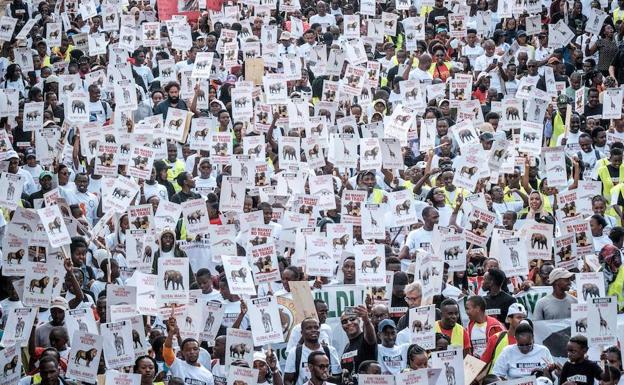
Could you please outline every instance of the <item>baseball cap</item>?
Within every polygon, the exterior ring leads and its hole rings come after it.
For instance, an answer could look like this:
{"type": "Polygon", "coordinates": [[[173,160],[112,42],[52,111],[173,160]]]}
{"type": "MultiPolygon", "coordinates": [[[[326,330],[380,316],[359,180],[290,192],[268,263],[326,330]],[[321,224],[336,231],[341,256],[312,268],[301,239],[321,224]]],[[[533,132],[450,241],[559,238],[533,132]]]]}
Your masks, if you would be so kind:
{"type": "Polygon", "coordinates": [[[492,133],[490,132],[483,132],[479,137],[481,141],[487,142],[494,141],[494,137],[492,133]]]}
{"type": "Polygon", "coordinates": [[[519,30],[516,35],[517,37],[526,36],[527,36],[526,31],[522,30],[519,30]]]}
{"type": "Polygon", "coordinates": [[[567,95],[562,94],[557,97],[557,104],[565,104],[569,103],[569,99],[568,99],[567,95]]]}
{"type": "Polygon", "coordinates": [[[28,159],[30,157],[36,157],[36,154],[34,149],[30,148],[26,150],[25,154],[25,158],[28,159]]]}
{"type": "Polygon", "coordinates": [[[253,361],[260,361],[265,363],[266,365],[266,355],[261,352],[254,352],[253,357],[253,361]]]}
{"type": "Polygon", "coordinates": [[[48,177],[52,178],[53,176],[53,174],[51,172],[47,171],[42,171],[39,176],[39,178],[40,180],[46,177],[48,177]]]}
{"type": "Polygon", "coordinates": [[[60,297],[55,297],[52,301],[50,308],[51,309],[55,308],[58,309],[66,311],[69,308],[67,300],[63,297],[59,296],[60,297]]]}
{"type": "Polygon", "coordinates": [[[13,150],[10,150],[6,152],[5,159],[8,160],[16,158],[19,158],[19,156],[17,152],[13,150]]]}
{"type": "Polygon", "coordinates": [[[283,31],[280,36],[280,40],[289,40],[291,39],[291,35],[290,32],[286,31],[283,31]]]}
{"type": "Polygon", "coordinates": [[[378,326],[378,332],[383,332],[384,328],[388,326],[396,329],[396,325],[394,321],[390,319],[385,319],[381,321],[378,326]]]}
{"type": "Polygon", "coordinates": [[[556,280],[561,279],[569,278],[573,276],[574,275],[567,270],[563,268],[555,268],[550,272],[549,277],[549,281],[552,285],[556,280]]]}
{"type": "Polygon", "coordinates": [[[509,306],[507,314],[507,317],[512,316],[517,314],[521,314],[525,316],[527,316],[527,312],[523,304],[518,303],[514,303],[509,306]]]}

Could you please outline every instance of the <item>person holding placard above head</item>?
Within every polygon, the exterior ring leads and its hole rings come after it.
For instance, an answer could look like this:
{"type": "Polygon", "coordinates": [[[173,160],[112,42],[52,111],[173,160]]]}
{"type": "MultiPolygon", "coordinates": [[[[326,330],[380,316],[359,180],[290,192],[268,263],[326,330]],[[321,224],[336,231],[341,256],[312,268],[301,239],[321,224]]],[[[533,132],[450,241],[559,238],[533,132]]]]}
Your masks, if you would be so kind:
{"type": "Polygon", "coordinates": [[[167,322],[167,337],[164,344],[163,355],[165,362],[169,368],[172,376],[179,377],[183,379],[185,383],[192,383],[202,385],[214,385],[214,378],[211,372],[199,362],[200,350],[199,342],[192,338],[188,338],[181,342],[180,348],[182,359],[176,357],[173,347],[173,337],[179,335],[179,330],[175,318],[171,317],[167,322]]]}
{"type": "Polygon", "coordinates": [[[364,306],[358,306],[354,308],[354,313],[349,313],[345,312],[340,319],[342,328],[349,338],[349,342],[345,347],[341,359],[341,364],[344,375],[352,376],[359,366],[361,362],[371,359],[376,359],[377,338],[375,334],[375,330],[373,325],[364,306]],[[360,324],[360,319],[364,326],[363,332],[360,324]]]}

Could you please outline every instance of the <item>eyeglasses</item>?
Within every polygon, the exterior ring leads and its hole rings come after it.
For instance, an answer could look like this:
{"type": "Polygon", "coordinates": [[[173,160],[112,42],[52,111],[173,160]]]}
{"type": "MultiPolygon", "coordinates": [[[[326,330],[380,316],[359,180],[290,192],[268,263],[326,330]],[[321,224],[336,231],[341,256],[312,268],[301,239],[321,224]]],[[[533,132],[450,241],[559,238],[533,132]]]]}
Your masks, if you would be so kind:
{"type": "Polygon", "coordinates": [[[346,324],[350,322],[354,322],[358,319],[355,317],[351,317],[349,318],[348,318],[341,320],[341,324],[346,324]]]}

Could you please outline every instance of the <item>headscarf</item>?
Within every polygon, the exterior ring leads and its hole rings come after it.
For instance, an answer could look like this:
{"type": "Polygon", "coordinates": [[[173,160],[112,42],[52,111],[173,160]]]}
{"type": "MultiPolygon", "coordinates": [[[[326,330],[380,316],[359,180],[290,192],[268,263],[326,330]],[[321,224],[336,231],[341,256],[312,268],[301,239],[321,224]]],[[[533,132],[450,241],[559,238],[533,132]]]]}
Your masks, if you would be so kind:
{"type": "Polygon", "coordinates": [[[612,244],[608,244],[603,247],[599,253],[599,261],[603,266],[603,270],[605,281],[607,285],[613,282],[621,265],[621,257],[620,250],[612,244]]]}

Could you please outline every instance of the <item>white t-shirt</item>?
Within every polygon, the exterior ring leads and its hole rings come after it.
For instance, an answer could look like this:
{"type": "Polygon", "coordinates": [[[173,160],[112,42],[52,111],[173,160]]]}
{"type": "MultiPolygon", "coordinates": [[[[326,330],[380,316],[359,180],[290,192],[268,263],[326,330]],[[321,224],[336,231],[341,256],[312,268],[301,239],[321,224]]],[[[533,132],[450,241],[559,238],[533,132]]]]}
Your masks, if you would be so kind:
{"type": "Polygon", "coordinates": [[[473,348],[473,352],[475,357],[479,358],[485,351],[487,343],[486,331],[487,327],[487,322],[483,322],[485,323],[479,324],[475,323],[471,331],[470,337],[473,348]]]}
{"type": "Polygon", "coordinates": [[[336,24],[336,20],[334,15],[330,14],[326,14],[325,16],[321,16],[317,14],[312,16],[311,16],[309,21],[310,25],[317,23],[321,24],[322,25],[334,25],[336,24]]]}
{"type": "Polygon", "coordinates": [[[87,192],[83,193],[76,191],[72,192],[68,192],[67,196],[69,204],[78,204],[88,220],[91,225],[95,225],[97,217],[97,210],[99,201],[95,194],[87,192]]]}
{"type": "Polygon", "coordinates": [[[408,78],[410,80],[417,80],[421,83],[429,82],[432,81],[432,76],[428,72],[424,71],[419,68],[415,68],[410,71],[408,78]]]}
{"type": "Polygon", "coordinates": [[[484,53],[484,49],[480,46],[479,45],[475,45],[475,47],[471,47],[468,45],[462,47],[462,56],[466,56],[470,59],[470,63],[474,66],[476,58],[480,56],[484,53]]]}
{"type": "Polygon", "coordinates": [[[378,352],[377,358],[382,370],[382,374],[392,374],[392,375],[400,373],[407,365],[407,352],[409,344],[396,345],[391,348],[385,347],[381,344],[378,344],[377,348],[378,352]]]}
{"type": "Polygon", "coordinates": [[[176,358],[170,368],[172,376],[181,378],[185,384],[198,385],[214,385],[214,378],[211,372],[202,365],[196,366],[191,365],[182,360],[176,358]]]}
{"type": "MultiPolygon", "coordinates": [[[[232,327],[237,318],[240,313],[240,301],[234,302],[221,298],[221,302],[223,303],[224,307],[224,317],[222,322],[222,326],[226,327],[232,327]]],[[[246,330],[249,326],[249,320],[246,314],[242,322],[241,321],[240,329],[246,330]]]]}
{"type": "Polygon", "coordinates": [[[419,248],[426,248],[430,247],[432,240],[433,231],[427,231],[423,227],[412,231],[408,235],[406,241],[406,245],[411,252],[419,248]]]}
{"type": "MultiPolygon", "coordinates": [[[[308,356],[313,351],[303,344],[299,372],[299,376],[296,381],[295,385],[302,385],[309,380],[310,374],[307,365],[308,356]]],[[[341,374],[340,359],[336,350],[333,346],[329,346],[329,351],[331,356],[330,361],[330,370],[333,375],[341,374]]],[[[289,350],[285,366],[285,373],[296,373],[296,347],[289,350]]],[[[322,345],[317,351],[324,352],[322,345]]]]}
{"type": "MultiPolygon", "coordinates": [[[[293,348],[298,344],[301,337],[301,325],[297,323],[293,328],[291,332],[287,347],[287,351],[293,348]]],[[[324,340],[328,344],[330,344],[332,340],[331,338],[333,334],[330,326],[323,322],[320,326],[319,342],[320,340],[321,344],[324,340]]]]}
{"type": "Polygon", "coordinates": [[[152,185],[145,183],[143,188],[144,190],[144,195],[146,200],[154,196],[158,196],[160,200],[168,201],[168,194],[167,189],[165,186],[158,183],[155,183],[152,185]]]}
{"type": "Polygon", "coordinates": [[[548,349],[542,345],[534,344],[533,349],[527,354],[521,353],[517,345],[511,345],[504,348],[494,366],[493,370],[493,374],[510,379],[520,378],[529,376],[534,369],[539,368],[544,368],[547,362],[555,362],[548,349]]]}

